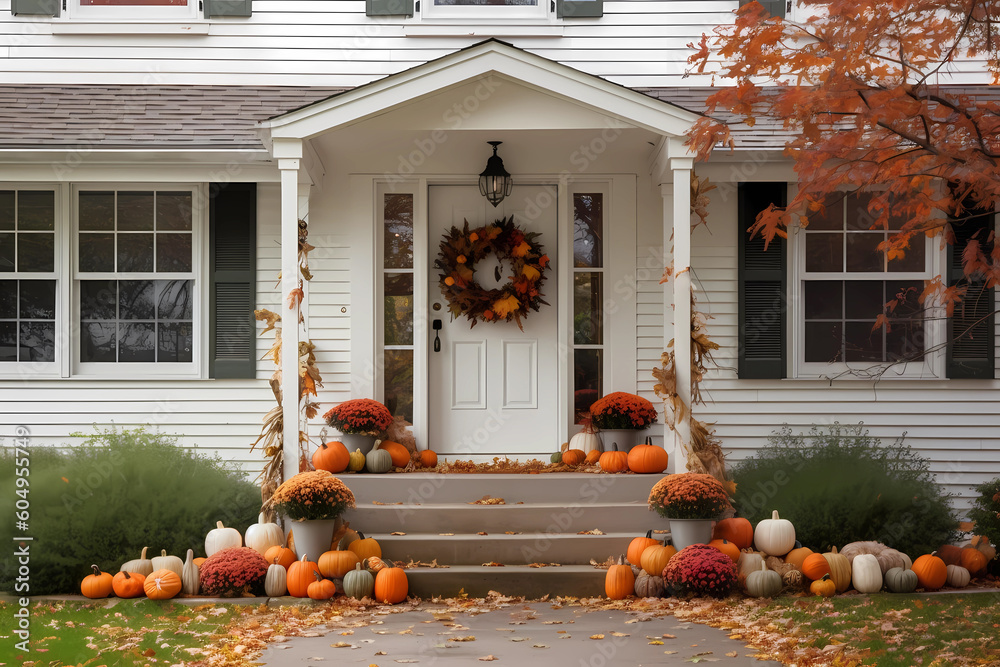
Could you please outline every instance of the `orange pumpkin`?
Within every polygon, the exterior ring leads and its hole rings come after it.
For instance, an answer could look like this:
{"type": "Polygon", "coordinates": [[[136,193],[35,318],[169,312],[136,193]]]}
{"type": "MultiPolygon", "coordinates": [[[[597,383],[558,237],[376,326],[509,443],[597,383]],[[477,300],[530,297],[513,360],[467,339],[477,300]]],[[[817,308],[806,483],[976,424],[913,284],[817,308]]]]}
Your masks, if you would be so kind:
{"type": "Polygon", "coordinates": [[[350,550],[331,550],[322,554],[317,563],[320,572],[326,577],[331,578],[343,578],[346,573],[354,569],[357,564],[362,561],[357,554],[350,550]]]}
{"type": "Polygon", "coordinates": [[[423,467],[430,468],[436,467],[438,460],[437,454],[433,451],[428,449],[420,452],[419,459],[420,463],[423,467]]]}
{"type": "Polygon", "coordinates": [[[714,539],[709,542],[709,546],[715,548],[724,554],[730,557],[735,564],[738,561],[740,556],[740,550],[732,543],[724,539],[714,539]]]}
{"type": "Polygon", "coordinates": [[[805,558],[815,553],[810,549],[806,547],[799,547],[801,548],[794,549],[786,555],[785,560],[786,563],[791,565],[800,571],[805,558]]]}
{"type": "Polygon", "coordinates": [[[801,570],[804,576],[814,581],[822,579],[824,575],[832,573],[830,564],[828,559],[821,554],[814,553],[805,557],[802,563],[801,570]]]}
{"type": "Polygon", "coordinates": [[[269,563],[276,563],[288,569],[290,565],[296,561],[296,554],[289,548],[281,546],[272,546],[265,551],[265,560],[269,563]]]}
{"type": "Polygon", "coordinates": [[[92,565],[92,574],[86,576],[81,583],[81,591],[84,596],[93,599],[109,597],[113,590],[113,586],[112,575],[106,572],[102,572],[97,565],[92,565]]]}
{"type": "Polygon", "coordinates": [[[317,600],[326,600],[332,598],[336,592],[336,585],[331,581],[322,577],[319,573],[315,573],[315,580],[307,586],[307,595],[310,599],[317,600]]]}
{"type": "Polygon", "coordinates": [[[968,570],[971,574],[975,575],[984,571],[988,564],[988,560],[985,555],[975,547],[970,546],[962,549],[960,565],[968,570]]]}
{"type": "Polygon", "coordinates": [[[954,545],[941,545],[936,552],[937,557],[944,561],[945,565],[960,565],[962,549],[954,545]]]}
{"type": "Polygon", "coordinates": [[[636,537],[630,543],[626,555],[628,562],[639,566],[641,556],[643,552],[647,547],[659,545],[660,541],[651,537],[652,535],[652,530],[649,530],[644,537],[636,537]]]}
{"type": "Polygon", "coordinates": [[[139,597],[144,595],[144,590],[143,585],[145,578],[144,574],[125,571],[121,571],[112,577],[112,586],[114,593],[117,597],[125,599],[139,597]]]}
{"type": "Polygon", "coordinates": [[[286,584],[289,595],[302,598],[308,597],[308,586],[315,581],[317,575],[322,576],[316,563],[307,560],[307,554],[303,554],[300,560],[293,562],[288,568],[286,580],[286,584]]]}
{"type": "Polygon", "coordinates": [[[582,450],[576,449],[570,449],[562,453],[561,460],[563,464],[570,466],[577,466],[584,462],[586,455],[582,450]]]}
{"type": "Polygon", "coordinates": [[[585,463],[591,465],[598,463],[602,452],[600,449],[591,449],[587,454],[585,458],[585,463]]]}
{"type": "Polygon", "coordinates": [[[666,567],[672,557],[677,554],[677,549],[665,539],[662,544],[647,547],[642,553],[640,557],[640,565],[645,572],[653,576],[662,576],[663,571],[666,567]]]}
{"type": "Polygon", "coordinates": [[[360,562],[372,556],[381,557],[382,555],[381,547],[374,538],[365,538],[363,533],[359,531],[358,534],[359,538],[348,545],[348,549],[356,554],[360,562]]]}
{"type": "Polygon", "coordinates": [[[944,560],[933,554],[919,556],[913,563],[911,569],[916,573],[920,586],[929,591],[938,590],[943,586],[947,580],[947,567],[944,560]]]}
{"type": "Polygon", "coordinates": [[[661,473],[667,468],[669,460],[669,456],[663,447],[647,444],[642,444],[634,447],[629,451],[627,456],[628,468],[634,472],[639,473],[661,473]]]}
{"type": "Polygon", "coordinates": [[[601,469],[605,472],[614,473],[620,472],[628,470],[628,457],[627,453],[618,450],[616,444],[612,444],[613,450],[604,452],[600,457],[599,461],[601,469]]]}
{"type": "Polygon", "coordinates": [[[620,600],[630,595],[634,592],[635,584],[635,579],[634,574],[630,566],[623,563],[624,558],[620,557],[617,564],[611,565],[606,574],[605,587],[606,595],[613,600],[620,600]]]}
{"type": "Polygon", "coordinates": [[[321,444],[313,455],[312,460],[313,465],[316,470],[326,470],[332,473],[338,473],[347,469],[350,459],[350,455],[345,445],[338,441],[333,441],[321,444]]]}
{"type": "Polygon", "coordinates": [[[155,571],[145,578],[143,585],[144,590],[148,599],[161,600],[173,598],[180,592],[182,585],[181,578],[175,571],[165,569],[155,571]]]}
{"type": "Polygon", "coordinates": [[[410,454],[406,447],[400,443],[392,441],[382,441],[378,448],[383,450],[389,452],[393,466],[402,468],[407,466],[410,461],[410,454]]]}
{"type": "Polygon", "coordinates": [[[379,570],[375,578],[374,593],[376,601],[391,604],[395,604],[405,600],[408,592],[408,581],[405,572],[402,568],[388,566],[379,570]]]}
{"type": "Polygon", "coordinates": [[[362,566],[371,573],[375,574],[382,569],[389,565],[379,557],[372,556],[363,561],[362,566]]]}
{"type": "Polygon", "coordinates": [[[741,550],[752,547],[754,534],[753,526],[747,518],[729,518],[717,522],[713,531],[713,539],[725,539],[737,546],[741,550]]]}
{"type": "Polygon", "coordinates": [[[200,558],[195,558],[193,559],[193,563],[200,568],[203,563],[208,559],[204,557],[198,557],[200,558]]]}

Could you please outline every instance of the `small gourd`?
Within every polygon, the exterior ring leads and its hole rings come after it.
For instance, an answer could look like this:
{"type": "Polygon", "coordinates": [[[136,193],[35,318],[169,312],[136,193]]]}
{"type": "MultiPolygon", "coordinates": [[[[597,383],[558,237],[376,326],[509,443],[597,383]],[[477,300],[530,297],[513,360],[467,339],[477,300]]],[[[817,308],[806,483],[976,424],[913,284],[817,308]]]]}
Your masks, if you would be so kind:
{"type": "Polygon", "coordinates": [[[831,597],[835,595],[837,591],[835,582],[831,579],[829,574],[825,574],[821,579],[814,581],[810,584],[810,591],[815,595],[825,597],[831,597]]]}
{"type": "Polygon", "coordinates": [[[557,451],[550,455],[550,463],[554,463],[558,464],[562,462],[562,457],[563,451],[557,451]]]}
{"type": "Polygon", "coordinates": [[[883,581],[881,568],[875,555],[869,554],[859,554],[854,557],[852,565],[852,582],[855,589],[862,593],[874,593],[882,589],[883,581]]]}
{"type": "Polygon", "coordinates": [[[915,572],[911,570],[896,567],[890,569],[885,573],[884,580],[886,589],[893,593],[900,593],[904,594],[911,593],[916,590],[918,583],[918,578],[915,572]]]}
{"type": "Polygon", "coordinates": [[[658,598],[663,597],[665,590],[664,582],[662,576],[656,575],[651,575],[642,571],[635,579],[635,593],[637,597],[644,598],[658,598]]]}
{"type": "Polygon", "coordinates": [[[438,456],[433,450],[425,449],[420,452],[418,459],[421,466],[425,468],[436,468],[438,461],[438,456]]]}
{"type": "Polygon", "coordinates": [[[187,595],[196,596],[199,591],[199,567],[194,564],[194,553],[192,549],[188,549],[186,561],[183,566],[181,578],[182,584],[182,592],[187,595]]]}
{"type": "Polygon", "coordinates": [[[156,571],[164,569],[169,570],[177,574],[178,578],[182,577],[183,569],[183,562],[179,557],[167,554],[165,549],[162,549],[160,556],[151,559],[153,571],[156,571]]]}
{"type": "Polygon", "coordinates": [[[270,597],[283,597],[287,592],[286,584],[287,576],[287,572],[285,567],[279,563],[277,557],[273,561],[269,566],[265,578],[265,593],[270,597]]]}
{"type": "Polygon", "coordinates": [[[779,556],[783,557],[793,549],[795,544],[795,532],[794,527],[790,521],[780,518],[777,510],[773,510],[771,519],[766,519],[759,522],[754,533],[754,542],[757,549],[768,555],[779,556]]]}
{"type": "Polygon", "coordinates": [[[371,572],[363,568],[360,562],[350,571],[344,576],[343,587],[346,596],[359,600],[367,597],[371,597],[373,593],[375,579],[371,572]]]}
{"type": "Polygon", "coordinates": [[[379,557],[375,556],[364,559],[362,563],[364,569],[372,574],[375,577],[380,570],[388,566],[389,565],[379,557]]]}
{"type": "Polygon", "coordinates": [[[582,450],[576,449],[569,449],[562,453],[561,460],[563,464],[570,466],[577,466],[583,463],[586,455],[582,450]]]}
{"type": "Polygon", "coordinates": [[[265,521],[265,514],[259,513],[258,523],[250,525],[247,529],[245,535],[245,540],[246,546],[255,550],[263,556],[264,556],[270,547],[285,545],[285,536],[283,531],[280,526],[275,523],[269,523],[265,521]]]}
{"type": "Polygon", "coordinates": [[[382,449],[373,448],[366,456],[366,467],[368,472],[378,474],[386,473],[392,468],[392,458],[389,452],[382,449]]]}
{"type": "Polygon", "coordinates": [[[237,529],[231,528],[226,528],[221,521],[217,521],[217,527],[213,529],[206,535],[205,544],[206,557],[210,557],[219,551],[228,548],[242,547],[242,537],[237,529]]]}
{"type": "Polygon", "coordinates": [[[765,564],[761,561],[761,569],[749,573],[746,578],[745,585],[748,594],[752,597],[773,597],[781,591],[783,585],[781,575],[774,571],[767,569],[765,564]]]}
{"type": "Polygon", "coordinates": [[[147,576],[153,571],[152,561],[146,558],[148,547],[143,547],[139,558],[125,562],[120,566],[120,571],[126,572],[138,573],[147,576]]]}
{"type": "Polygon", "coordinates": [[[595,465],[599,463],[599,460],[603,450],[598,449],[594,449],[587,453],[585,458],[584,463],[588,465],[595,465]]]}
{"type": "Polygon", "coordinates": [[[348,471],[359,472],[364,469],[366,460],[364,453],[362,453],[360,449],[357,449],[349,455],[348,471]]]}
{"type": "Polygon", "coordinates": [[[968,586],[971,578],[968,570],[960,565],[946,565],[946,580],[948,585],[955,588],[963,588],[968,586]]]}
{"type": "Polygon", "coordinates": [[[113,591],[113,578],[111,574],[100,570],[97,565],[92,565],[92,574],[86,576],[81,583],[81,593],[85,596],[92,599],[103,598],[108,597],[113,591]]]}

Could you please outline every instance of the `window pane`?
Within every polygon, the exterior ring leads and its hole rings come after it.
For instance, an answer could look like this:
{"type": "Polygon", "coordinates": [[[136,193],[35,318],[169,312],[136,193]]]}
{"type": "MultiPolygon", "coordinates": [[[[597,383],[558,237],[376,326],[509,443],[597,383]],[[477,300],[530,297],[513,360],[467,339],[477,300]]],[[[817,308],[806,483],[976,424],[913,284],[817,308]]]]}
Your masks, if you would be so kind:
{"type": "Polygon", "coordinates": [[[48,362],[55,361],[54,343],[55,335],[55,321],[39,321],[37,322],[22,322],[20,326],[19,361],[48,362]]]}
{"type": "Polygon", "coordinates": [[[385,194],[384,199],[384,268],[413,268],[413,196],[409,194],[385,194]]]}
{"type": "Polygon", "coordinates": [[[842,334],[842,325],[838,322],[805,322],[805,361],[827,363],[841,360],[842,334]]]}
{"type": "Polygon", "coordinates": [[[804,285],[804,302],[803,306],[805,319],[809,320],[816,319],[841,319],[843,315],[843,281],[806,281],[804,285]]]}
{"type": "Polygon", "coordinates": [[[153,272],[153,254],[154,234],[136,234],[117,234],[117,271],[122,272],[153,272]]]}
{"type": "Polygon", "coordinates": [[[160,231],[180,231],[192,229],[192,213],[193,209],[191,192],[157,192],[156,197],[156,229],[160,231]]]}
{"type": "Polygon", "coordinates": [[[594,272],[576,272],[574,276],[574,344],[603,344],[602,312],[601,308],[602,298],[602,273],[594,272]]]}
{"type": "Polygon", "coordinates": [[[912,238],[910,242],[910,248],[906,249],[903,258],[897,257],[887,262],[887,269],[891,272],[923,272],[925,269],[925,253],[926,245],[924,235],[919,235],[912,238]]]}
{"type": "Polygon", "coordinates": [[[93,320],[107,320],[116,318],[117,310],[117,289],[115,281],[103,280],[80,282],[80,316],[82,321],[93,320]]]}
{"type": "Polygon", "coordinates": [[[862,361],[883,361],[883,328],[872,331],[875,320],[863,322],[845,322],[845,357],[847,362],[862,361]]]}
{"type": "Polygon", "coordinates": [[[579,193],[574,195],[574,267],[603,267],[603,193],[579,193]]]}
{"type": "Polygon", "coordinates": [[[873,227],[877,217],[881,213],[878,209],[874,213],[869,213],[868,209],[868,205],[872,198],[872,195],[868,193],[856,193],[849,196],[846,203],[847,209],[847,228],[850,230],[860,230],[881,229],[883,227],[873,227]]]}
{"type": "Polygon", "coordinates": [[[413,274],[385,274],[384,279],[384,345],[413,345],[413,274]]]}
{"type": "Polygon", "coordinates": [[[157,362],[177,362],[184,363],[193,361],[193,339],[191,323],[183,323],[179,322],[165,323],[160,322],[157,326],[157,335],[158,343],[157,362]]]}
{"type": "Polygon", "coordinates": [[[575,349],[574,354],[574,423],[582,423],[589,413],[590,407],[603,393],[603,350],[597,349],[575,349]]]}
{"type": "Polygon", "coordinates": [[[807,217],[808,221],[807,229],[811,231],[820,230],[841,230],[844,228],[843,215],[844,206],[843,197],[839,195],[835,195],[828,199],[824,210],[810,213],[807,217]]]}
{"type": "Polygon", "coordinates": [[[157,318],[161,320],[193,320],[193,295],[194,281],[177,281],[156,281],[156,288],[159,293],[157,308],[157,318]]]}
{"type": "Polygon", "coordinates": [[[857,319],[874,320],[884,309],[885,300],[883,293],[883,283],[879,281],[845,281],[845,314],[847,319],[857,319]]]}
{"type": "Polygon", "coordinates": [[[82,362],[116,362],[116,330],[117,326],[115,322],[92,322],[83,324],[81,331],[81,348],[80,353],[82,362]]]}
{"type": "Polygon", "coordinates": [[[80,191],[79,196],[79,229],[85,231],[97,231],[114,230],[114,192],[80,191]]]}
{"type": "Polygon", "coordinates": [[[190,272],[192,268],[192,235],[187,233],[156,234],[156,271],[161,273],[170,272],[190,272]]]}
{"type": "Polygon", "coordinates": [[[155,323],[135,323],[121,324],[119,328],[120,333],[119,356],[118,361],[123,362],[155,362],[155,323]]]}
{"type": "Polygon", "coordinates": [[[28,272],[50,272],[54,270],[54,234],[48,233],[19,233],[17,247],[18,253],[17,270],[28,272]]]}
{"type": "Polygon", "coordinates": [[[22,230],[54,230],[54,191],[19,191],[18,196],[17,229],[22,230]]]}
{"type": "Polygon", "coordinates": [[[910,318],[923,318],[923,305],[919,303],[919,297],[923,290],[923,281],[890,281],[885,283],[885,301],[896,299],[898,302],[890,317],[903,319],[910,318]]]}
{"type": "Polygon", "coordinates": [[[125,320],[151,320],[155,318],[154,304],[155,300],[155,290],[153,281],[118,281],[119,299],[119,318],[125,320]]]}
{"type": "Polygon", "coordinates": [[[15,230],[15,191],[0,191],[0,230],[15,230]]]}
{"type": "Polygon", "coordinates": [[[434,4],[438,6],[537,6],[539,0],[434,0],[434,4]]]}
{"type": "Polygon", "coordinates": [[[884,233],[876,233],[856,232],[847,234],[847,272],[880,272],[884,270],[884,254],[876,248],[885,238],[884,233]]]}
{"type": "Polygon", "coordinates": [[[0,361],[17,361],[18,345],[18,326],[16,321],[0,321],[0,361]]]}
{"type": "Polygon", "coordinates": [[[117,230],[122,231],[152,231],[154,227],[154,219],[153,192],[119,192],[117,198],[117,230]]]}
{"type": "Polygon", "coordinates": [[[55,294],[56,282],[52,280],[21,280],[19,293],[20,301],[19,310],[21,319],[50,320],[55,320],[55,294]]]}
{"type": "Polygon", "coordinates": [[[80,233],[79,238],[79,266],[81,272],[111,272],[115,271],[114,252],[114,234],[108,233],[80,233]]]}
{"type": "Polygon", "coordinates": [[[837,233],[822,233],[806,232],[806,271],[813,272],[841,272],[843,268],[843,234],[837,233]]]}
{"type": "Polygon", "coordinates": [[[18,302],[17,292],[18,288],[18,281],[14,280],[2,280],[0,283],[0,319],[16,319],[18,310],[17,304],[18,302]]]}
{"type": "Polygon", "coordinates": [[[384,350],[384,398],[383,402],[394,416],[401,416],[409,422],[413,423],[413,350],[384,350]]]}
{"type": "Polygon", "coordinates": [[[925,335],[922,321],[901,321],[892,323],[889,329],[885,332],[886,346],[886,359],[892,361],[906,360],[915,361],[922,361],[925,353],[925,335]]]}
{"type": "Polygon", "coordinates": [[[0,233],[0,271],[14,272],[15,268],[15,256],[16,234],[12,232],[8,233],[0,233]]]}
{"type": "Polygon", "coordinates": [[[188,0],[80,0],[81,6],[187,6],[188,0]]]}

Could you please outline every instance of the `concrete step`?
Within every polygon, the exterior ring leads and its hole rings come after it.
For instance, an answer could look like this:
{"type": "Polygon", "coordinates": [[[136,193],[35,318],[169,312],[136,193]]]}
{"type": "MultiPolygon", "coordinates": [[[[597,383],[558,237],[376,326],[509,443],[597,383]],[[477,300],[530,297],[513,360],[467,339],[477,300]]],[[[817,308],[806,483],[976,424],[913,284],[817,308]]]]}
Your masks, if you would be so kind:
{"type": "Polygon", "coordinates": [[[558,563],[564,565],[586,565],[592,559],[602,562],[610,555],[624,554],[634,534],[628,533],[614,533],[602,535],[528,533],[517,535],[489,535],[485,536],[462,534],[448,535],[410,534],[400,536],[384,535],[373,535],[379,542],[384,557],[394,560],[431,562],[436,559],[439,564],[478,566],[488,562],[498,562],[510,565],[527,565],[533,563],[558,563]]]}
{"type": "Polygon", "coordinates": [[[560,567],[532,568],[525,566],[486,567],[465,565],[446,568],[414,568],[406,570],[409,586],[409,594],[424,598],[456,596],[463,592],[472,597],[484,597],[492,590],[509,596],[524,596],[530,599],[540,598],[546,595],[559,596],[589,597],[603,595],[606,571],[589,565],[567,565],[560,567]]]}
{"type": "Polygon", "coordinates": [[[421,504],[470,503],[486,495],[502,498],[510,505],[520,502],[588,505],[612,503],[645,502],[653,485],[661,479],[663,475],[576,473],[518,474],[442,474],[430,473],[403,473],[373,474],[343,473],[342,478],[355,495],[359,505],[367,505],[371,502],[421,504]]]}
{"type": "Polygon", "coordinates": [[[645,500],[628,503],[574,504],[558,503],[537,503],[518,505],[478,505],[439,503],[415,505],[361,505],[345,513],[344,518],[354,527],[370,534],[397,532],[460,533],[495,533],[509,531],[554,533],[598,529],[607,532],[613,531],[643,534],[650,529],[667,529],[667,520],[648,510],[645,500]]]}

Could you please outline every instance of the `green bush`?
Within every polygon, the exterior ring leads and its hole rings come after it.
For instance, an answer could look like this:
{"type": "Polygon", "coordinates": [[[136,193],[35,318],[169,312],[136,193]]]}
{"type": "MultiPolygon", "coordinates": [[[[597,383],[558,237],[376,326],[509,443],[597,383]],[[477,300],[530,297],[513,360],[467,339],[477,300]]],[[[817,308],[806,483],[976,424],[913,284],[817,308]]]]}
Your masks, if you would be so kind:
{"type": "Polygon", "coordinates": [[[797,538],[803,545],[822,550],[860,540],[877,540],[915,557],[932,551],[956,537],[957,520],[949,504],[949,497],[935,481],[926,460],[899,439],[888,447],[862,429],[862,425],[842,426],[836,423],[826,428],[813,427],[809,434],[794,434],[787,425],[770,436],[768,444],[753,457],[740,462],[732,471],[737,488],[734,504],[738,513],[754,523],[771,516],[773,509],[794,524],[797,538]]]}
{"type": "Polygon", "coordinates": [[[994,546],[1000,544],[1000,477],[986,482],[975,488],[980,495],[974,502],[973,507],[969,512],[969,519],[975,523],[975,534],[986,536],[994,546]]]}
{"type": "MultiPolygon", "coordinates": [[[[137,558],[143,546],[150,546],[150,558],[163,550],[183,558],[188,548],[203,556],[205,535],[220,520],[242,532],[256,520],[260,507],[259,489],[221,459],[204,457],[176,445],[176,438],[143,428],[119,430],[114,427],[94,433],[82,445],[65,448],[41,446],[29,448],[28,498],[30,515],[28,531],[17,531],[10,518],[15,512],[15,451],[9,447],[0,451],[0,515],[6,517],[0,537],[9,546],[21,534],[34,538],[28,544],[30,556],[30,590],[30,594],[79,593],[79,584],[92,563],[108,572],[117,573],[122,562],[137,558]]],[[[5,556],[0,574],[0,590],[15,591],[18,564],[5,556]]]]}

